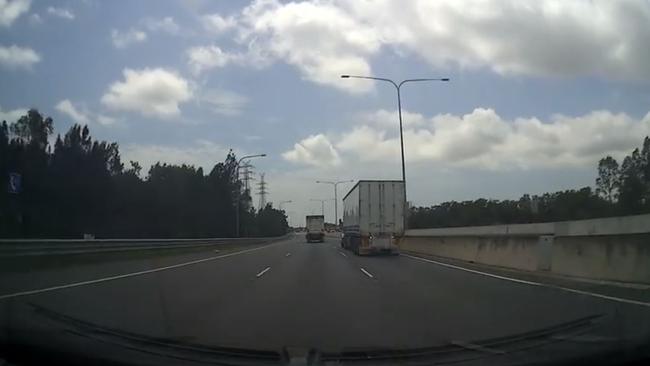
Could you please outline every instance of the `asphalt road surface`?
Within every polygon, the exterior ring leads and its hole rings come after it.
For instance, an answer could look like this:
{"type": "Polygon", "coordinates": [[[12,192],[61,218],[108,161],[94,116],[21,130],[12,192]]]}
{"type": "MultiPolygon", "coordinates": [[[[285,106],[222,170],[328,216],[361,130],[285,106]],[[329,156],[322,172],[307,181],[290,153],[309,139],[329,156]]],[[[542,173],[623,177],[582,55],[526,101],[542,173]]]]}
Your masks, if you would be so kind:
{"type": "Polygon", "coordinates": [[[415,348],[447,343],[470,344],[479,340],[521,334],[592,316],[601,317],[607,321],[590,333],[593,339],[616,342],[646,337],[650,322],[650,308],[647,303],[630,303],[495,277],[477,272],[470,272],[405,256],[359,257],[341,249],[336,239],[328,237],[324,243],[305,243],[304,238],[299,235],[287,240],[248,250],[223,254],[210,251],[173,256],[155,260],[146,259],[8,274],[0,279],[0,326],[17,328],[35,318],[30,312],[39,309],[100,327],[155,337],[187,341],[210,345],[264,349],[276,349],[289,346],[336,350],[358,348],[415,348]]]}

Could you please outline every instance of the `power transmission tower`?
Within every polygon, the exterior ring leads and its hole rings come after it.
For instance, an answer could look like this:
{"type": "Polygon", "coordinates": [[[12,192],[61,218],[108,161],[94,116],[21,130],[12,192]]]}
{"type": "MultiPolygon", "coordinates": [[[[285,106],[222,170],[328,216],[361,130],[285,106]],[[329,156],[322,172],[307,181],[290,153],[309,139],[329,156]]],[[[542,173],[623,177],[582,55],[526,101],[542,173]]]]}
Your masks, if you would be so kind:
{"type": "Polygon", "coordinates": [[[254,175],[253,165],[249,163],[245,163],[240,167],[244,170],[241,170],[241,179],[242,179],[245,191],[249,192],[250,190],[250,182],[251,180],[255,180],[254,175]]]}
{"type": "Polygon", "coordinates": [[[244,192],[244,196],[248,198],[246,205],[245,210],[248,210],[252,205],[252,200],[250,188],[250,181],[256,179],[253,177],[254,173],[253,170],[254,166],[248,162],[246,162],[240,166],[240,178],[243,183],[244,192]]]}
{"type": "Polygon", "coordinates": [[[258,190],[257,194],[259,195],[259,203],[258,210],[259,210],[263,209],[266,205],[266,195],[268,194],[266,181],[265,180],[265,173],[261,173],[260,176],[260,182],[256,185],[258,185],[258,190]]]}

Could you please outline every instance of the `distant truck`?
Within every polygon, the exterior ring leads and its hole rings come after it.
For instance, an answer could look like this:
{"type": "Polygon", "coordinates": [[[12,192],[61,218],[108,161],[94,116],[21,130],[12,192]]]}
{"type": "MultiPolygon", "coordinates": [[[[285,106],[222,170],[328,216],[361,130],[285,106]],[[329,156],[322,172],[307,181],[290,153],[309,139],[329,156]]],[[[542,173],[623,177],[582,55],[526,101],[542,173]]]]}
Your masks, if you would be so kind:
{"type": "Polygon", "coordinates": [[[343,199],[344,208],[343,221],[343,234],[341,240],[341,246],[359,255],[378,254],[382,253],[399,255],[398,242],[404,234],[404,213],[405,191],[403,181],[369,180],[361,180],[349,191],[343,199]]]}
{"type": "Polygon", "coordinates": [[[306,237],[306,241],[309,242],[315,241],[320,242],[324,242],[324,237],[325,233],[324,231],[325,221],[323,215],[307,215],[306,218],[306,231],[307,229],[306,237]]]}

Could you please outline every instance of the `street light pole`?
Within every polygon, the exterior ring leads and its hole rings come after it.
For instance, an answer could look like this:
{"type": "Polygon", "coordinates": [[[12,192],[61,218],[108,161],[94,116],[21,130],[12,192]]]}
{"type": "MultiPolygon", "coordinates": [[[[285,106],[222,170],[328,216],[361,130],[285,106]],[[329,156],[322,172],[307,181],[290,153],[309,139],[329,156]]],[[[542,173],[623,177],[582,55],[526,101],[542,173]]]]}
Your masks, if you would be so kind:
{"type": "Polygon", "coordinates": [[[355,180],[344,180],[340,181],[316,181],[316,183],[333,185],[334,189],[335,210],[335,226],[338,227],[338,207],[337,188],[338,184],[345,183],[353,182],[355,180]]]}
{"type": "Polygon", "coordinates": [[[237,186],[236,209],[236,215],[235,213],[236,221],[236,237],[240,237],[240,213],[239,215],[240,207],[240,197],[241,193],[240,186],[238,183],[239,179],[239,169],[242,161],[249,159],[260,157],[266,157],[266,154],[255,154],[253,155],[249,155],[241,157],[237,162],[236,167],[236,180],[237,186]]]}
{"type": "Polygon", "coordinates": [[[406,229],[407,220],[406,217],[408,206],[407,208],[406,188],[405,163],[403,133],[403,129],[401,105],[401,88],[405,83],[431,81],[439,81],[448,82],[450,78],[429,78],[407,79],[401,81],[397,83],[391,79],[367,76],[345,75],[341,75],[341,78],[347,79],[350,78],[366,79],[387,82],[391,84],[396,88],[398,108],[399,124],[400,138],[401,158],[402,180],[404,187],[404,192],[405,192],[403,205],[404,213],[404,229],[406,229]]]}

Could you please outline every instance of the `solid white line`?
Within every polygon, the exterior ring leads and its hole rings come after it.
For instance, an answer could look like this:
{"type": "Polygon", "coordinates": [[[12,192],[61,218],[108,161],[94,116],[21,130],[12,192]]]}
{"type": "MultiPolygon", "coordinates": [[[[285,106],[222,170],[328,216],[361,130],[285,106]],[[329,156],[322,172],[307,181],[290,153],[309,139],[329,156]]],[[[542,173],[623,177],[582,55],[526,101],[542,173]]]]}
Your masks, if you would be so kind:
{"type": "Polygon", "coordinates": [[[360,268],[361,271],[369,277],[372,278],[375,277],[363,268],[360,268]]]}
{"type": "Polygon", "coordinates": [[[536,286],[540,286],[544,284],[535,282],[497,275],[485,272],[474,270],[459,266],[449,264],[419,257],[413,256],[406,254],[401,254],[401,255],[409,258],[423,261],[436,264],[441,266],[460,270],[472,273],[483,275],[490,277],[524,284],[536,286]]]}
{"type": "Polygon", "coordinates": [[[286,253],[285,257],[287,257],[291,256],[291,253],[289,252],[287,253],[286,253]]]}
{"type": "Polygon", "coordinates": [[[617,302],[649,307],[650,307],[650,303],[646,302],[622,298],[585,291],[549,284],[537,282],[522,280],[510,277],[502,276],[476,270],[428,259],[423,258],[406,254],[401,254],[401,256],[407,257],[413,259],[431,263],[446,267],[499,279],[532,286],[537,286],[551,288],[567,292],[579,294],[613,301],[617,302]]]}
{"type": "Polygon", "coordinates": [[[158,272],[166,270],[184,267],[204,262],[225,258],[237,255],[252,252],[262,249],[275,244],[269,244],[264,246],[240,251],[222,255],[210,257],[183,263],[141,271],[91,280],[61,285],[46,288],[24,291],[10,294],[0,295],[0,300],[31,295],[58,290],[77,287],[110,281],[158,272]]]}
{"type": "Polygon", "coordinates": [[[265,273],[271,269],[271,267],[268,267],[266,268],[257,274],[256,277],[258,278],[265,274],[265,273]]]}
{"type": "Polygon", "coordinates": [[[348,256],[344,253],[339,251],[338,253],[343,256],[346,257],[348,256]]]}

